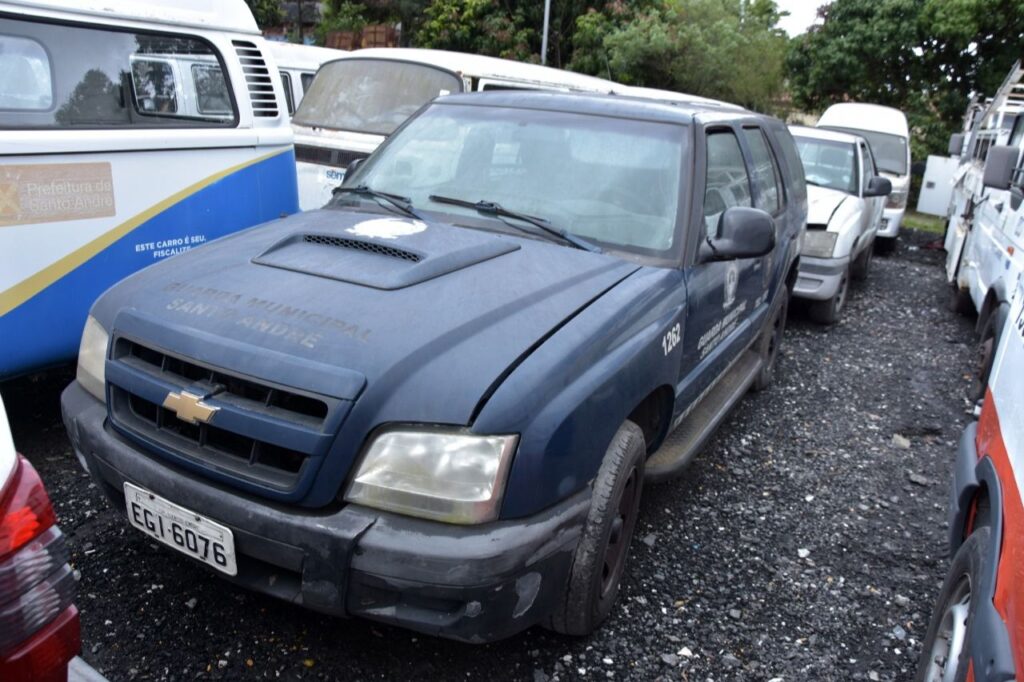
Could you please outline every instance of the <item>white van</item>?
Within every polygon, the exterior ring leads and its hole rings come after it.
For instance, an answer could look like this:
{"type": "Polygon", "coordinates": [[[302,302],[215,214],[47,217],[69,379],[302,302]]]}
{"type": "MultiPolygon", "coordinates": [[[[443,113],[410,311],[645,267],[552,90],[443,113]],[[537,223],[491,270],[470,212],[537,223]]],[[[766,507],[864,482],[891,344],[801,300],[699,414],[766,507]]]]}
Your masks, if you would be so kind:
{"type": "Polygon", "coordinates": [[[371,48],[350,52],[342,58],[323,65],[292,120],[295,135],[300,207],[305,210],[322,207],[331,197],[332,190],[342,182],[345,168],[354,160],[366,157],[389,135],[422,106],[437,96],[460,92],[519,89],[601,92],[612,92],[617,85],[603,79],[537,65],[483,56],[436,50],[404,48],[371,48]]]}
{"type": "Polygon", "coordinates": [[[138,269],[221,236],[298,210],[292,138],[277,70],[244,0],[229,0],[205,4],[175,0],[41,0],[18,2],[0,1],[0,379],[73,360],[90,305],[105,289],[138,269]]]}
{"type": "Polygon", "coordinates": [[[870,145],[879,173],[891,181],[892,191],[887,200],[882,219],[877,235],[876,243],[882,251],[891,251],[899,234],[900,225],[906,209],[910,185],[910,174],[911,166],[909,126],[905,115],[899,110],[881,105],[858,103],[841,103],[833,105],[826,110],[817,123],[817,127],[849,132],[865,138],[870,145]]]}
{"type": "Polygon", "coordinates": [[[322,63],[344,56],[348,51],[316,46],[278,41],[268,41],[267,44],[280,72],[281,79],[289,116],[293,115],[312,83],[315,75],[322,63]]]}

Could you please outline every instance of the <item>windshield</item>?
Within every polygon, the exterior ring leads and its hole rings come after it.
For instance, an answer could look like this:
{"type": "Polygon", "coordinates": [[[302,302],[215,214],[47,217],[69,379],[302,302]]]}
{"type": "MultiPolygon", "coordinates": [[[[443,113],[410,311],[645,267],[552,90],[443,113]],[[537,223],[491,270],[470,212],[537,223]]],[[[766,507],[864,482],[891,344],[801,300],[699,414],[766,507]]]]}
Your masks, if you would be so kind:
{"type": "Polygon", "coordinates": [[[665,258],[674,245],[682,162],[688,136],[680,125],[552,111],[447,104],[431,106],[363,164],[346,185],[362,185],[408,197],[416,208],[480,217],[475,209],[440,203],[429,198],[435,196],[499,203],[503,208],[547,220],[553,227],[614,249],[665,258]]]}
{"type": "Polygon", "coordinates": [[[352,58],[327,63],[321,67],[295,113],[292,121],[300,125],[381,135],[389,135],[410,116],[431,99],[462,90],[461,80],[452,73],[421,64],[380,59],[352,58]]]}
{"type": "Polygon", "coordinates": [[[907,139],[901,136],[860,129],[829,127],[831,129],[840,130],[861,136],[866,139],[869,144],[879,172],[887,172],[895,175],[902,176],[908,173],[907,163],[908,159],[907,139]]]}
{"type": "Polygon", "coordinates": [[[857,175],[855,171],[855,148],[853,144],[829,140],[796,136],[795,140],[804,169],[807,183],[838,190],[846,193],[857,194],[857,175]]]}

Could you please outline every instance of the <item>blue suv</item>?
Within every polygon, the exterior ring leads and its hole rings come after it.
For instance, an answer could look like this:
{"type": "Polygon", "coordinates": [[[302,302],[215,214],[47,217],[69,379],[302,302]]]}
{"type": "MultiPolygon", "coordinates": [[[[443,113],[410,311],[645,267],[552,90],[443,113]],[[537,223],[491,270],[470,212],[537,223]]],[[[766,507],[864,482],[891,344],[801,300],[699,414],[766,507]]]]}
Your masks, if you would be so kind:
{"type": "Polygon", "coordinates": [[[676,476],[748,388],[763,389],[772,379],[808,211],[802,166],[787,128],[777,119],[715,103],[662,102],[614,96],[511,92],[441,97],[425,107],[364,162],[351,166],[328,206],[236,233],[148,268],[113,287],[94,304],[83,334],[77,379],[61,396],[65,423],[79,460],[134,527],[242,585],[325,613],[360,616],[473,643],[503,638],[539,622],[563,633],[587,634],[609,616],[624,569],[644,484],[676,476]]]}

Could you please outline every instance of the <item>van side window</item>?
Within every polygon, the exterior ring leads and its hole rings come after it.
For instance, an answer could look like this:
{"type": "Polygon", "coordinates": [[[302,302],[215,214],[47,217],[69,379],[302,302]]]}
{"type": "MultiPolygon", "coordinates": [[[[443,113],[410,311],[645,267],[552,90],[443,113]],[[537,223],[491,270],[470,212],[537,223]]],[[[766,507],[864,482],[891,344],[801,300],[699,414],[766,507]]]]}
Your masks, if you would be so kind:
{"type": "Polygon", "coordinates": [[[715,131],[707,135],[707,173],[703,215],[708,236],[716,237],[720,215],[727,209],[734,206],[752,206],[751,198],[750,179],[737,138],[732,131],[715,131]]]}
{"type": "Polygon", "coordinates": [[[313,73],[301,73],[300,78],[304,93],[308,91],[314,80],[315,74],[313,73]]]}
{"type": "Polygon", "coordinates": [[[51,67],[45,50],[39,42],[26,38],[0,34],[0,109],[27,110],[46,110],[52,107],[53,99],[51,67]]]}
{"type": "Polygon", "coordinates": [[[291,84],[291,77],[289,73],[281,70],[280,74],[286,102],[287,108],[289,115],[293,114],[295,110],[293,94],[291,84]]]}
{"type": "Polygon", "coordinates": [[[865,144],[859,143],[861,162],[861,191],[866,190],[869,182],[876,174],[873,159],[869,150],[865,144]]]}
{"type": "Polygon", "coordinates": [[[744,128],[743,131],[752,155],[754,175],[758,182],[759,192],[756,207],[773,214],[777,213],[781,207],[781,197],[782,193],[780,175],[777,163],[760,128],[744,128]]]}
{"type": "Polygon", "coordinates": [[[225,70],[212,45],[198,37],[106,29],[0,17],[0,127],[9,129],[28,128],[98,128],[212,126],[234,125],[237,115],[225,70]]]}

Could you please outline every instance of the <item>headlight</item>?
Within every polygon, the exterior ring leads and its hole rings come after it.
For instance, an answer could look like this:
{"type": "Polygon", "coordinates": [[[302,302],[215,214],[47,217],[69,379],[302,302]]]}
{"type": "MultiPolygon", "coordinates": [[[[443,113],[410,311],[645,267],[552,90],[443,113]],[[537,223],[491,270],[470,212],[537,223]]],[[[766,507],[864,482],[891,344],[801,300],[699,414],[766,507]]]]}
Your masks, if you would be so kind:
{"type": "Polygon", "coordinates": [[[821,230],[806,230],[801,253],[807,256],[825,258],[832,257],[834,247],[838,237],[838,233],[821,230]]]}
{"type": "Polygon", "coordinates": [[[105,362],[109,336],[97,320],[90,315],[87,319],[83,332],[80,347],[76,377],[81,386],[98,399],[105,403],[105,362]]]}
{"type": "Polygon", "coordinates": [[[901,209],[906,207],[909,193],[907,189],[900,191],[894,191],[887,197],[886,208],[895,209],[901,209]]]}
{"type": "Polygon", "coordinates": [[[367,450],[346,495],[348,501],[384,510],[455,524],[478,524],[496,519],[510,465],[519,436],[480,436],[463,433],[426,430],[393,430],[378,435],[367,450]]]}

